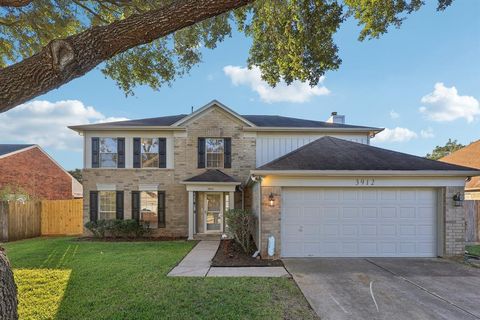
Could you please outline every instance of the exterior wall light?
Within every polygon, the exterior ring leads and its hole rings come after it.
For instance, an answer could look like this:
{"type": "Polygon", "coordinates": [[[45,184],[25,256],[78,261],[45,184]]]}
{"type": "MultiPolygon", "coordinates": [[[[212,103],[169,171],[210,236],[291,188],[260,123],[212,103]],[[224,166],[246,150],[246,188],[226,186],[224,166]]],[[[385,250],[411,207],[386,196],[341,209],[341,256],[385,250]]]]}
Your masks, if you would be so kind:
{"type": "Polygon", "coordinates": [[[461,207],[463,205],[464,197],[459,191],[458,193],[457,193],[453,196],[454,206],[457,207],[461,207]]]}
{"type": "Polygon", "coordinates": [[[273,193],[270,193],[268,200],[269,198],[269,206],[272,207],[274,206],[275,198],[273,193]]]}

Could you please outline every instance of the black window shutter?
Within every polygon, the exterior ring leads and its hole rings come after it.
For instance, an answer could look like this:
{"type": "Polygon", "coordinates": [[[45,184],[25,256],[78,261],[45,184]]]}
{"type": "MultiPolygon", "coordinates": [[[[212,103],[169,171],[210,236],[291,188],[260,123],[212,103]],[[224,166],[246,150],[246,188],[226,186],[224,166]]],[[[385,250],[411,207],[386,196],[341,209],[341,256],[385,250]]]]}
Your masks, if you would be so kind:
{"type": "Polygon", "coordinates": [[[140,217],[140,191],[133,191],[131,192],[132,196],[132,219],[139,221],[140,217]]]}
{"type": "Polygon", "coordinates": [[[93,137],[91,141],[92,143],[91,147],[92,155],[92,168],[99,168],[99,138],[97,137],[93,137]]]}
{"type": "Polygon", "coordinates": [[[124,192],[122,191],[116,191],[116,219],[123,220],[124,218],[124,192]]]}
{"type": "Polygon", "coordinates": [[[97,221],[98,217],[98,191],[90,191],[90,200],[89,204],[90,210],[90,221],[97,221]]]}
{"type": "Polygon", "coordinates": [[[231,138],[224,138],[224,168],[231,168],[231,138]]]}
{"type": "Polygon", "coordinates": [[[205,138],[198,138],[198,168],[205,168],[205,138]]]}
{"type": "Polygon", "coordinates": [[[141,139],[139,138],[133,138],[133,167],[136,168],[141,168],[141,139]]]}
{"type": "Polygon", "coordinates": [[[159,168],[166,168],[166,163],[167,159],[166,154],[167,156],[166,143],[166,138],[159,138],[159,168]]]}
{"type": "Polygon", "coordinates": [[[158,227],[161,228],[165,228],[166,224],[165,217],[165,204],[166,200],[165,195],[165,191],[158,191],[158,227]]]}
{"type": "Polygon", "coordinates": [[[118,158],[117,167],[120,168],[125,168],[125,138],[117,138],[117,146],[118,158]]]}

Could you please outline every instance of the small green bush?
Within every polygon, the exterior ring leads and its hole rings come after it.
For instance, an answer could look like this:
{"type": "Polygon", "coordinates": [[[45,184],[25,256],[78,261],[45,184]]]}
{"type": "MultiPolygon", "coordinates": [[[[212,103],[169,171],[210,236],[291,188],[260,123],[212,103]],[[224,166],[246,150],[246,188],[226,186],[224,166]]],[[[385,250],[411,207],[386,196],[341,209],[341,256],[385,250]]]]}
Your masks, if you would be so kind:
{"type": "Polygon", "coordinates": [[[142,225],[137,221],[132,219],[124,220],[115,219],[113,220],[106,220],[90,221],[85,224],[85,226],[94,236],[98,238],[104,238],[108,236],[115,238],[138,238],[143,237],[149,235],[150,231],[151,231],[148,227],[148,225],[142,225]]]}
{"type": "Polygon", "coordinates": [[[252,238],[252,231],[255,225],[255,217],[251,211],[240,209],[231,209],[226,212],[225,216],[228,227],[228,232],[233,239],[241,246],[245,253],[250,253],[253,245],[252,238]]]}

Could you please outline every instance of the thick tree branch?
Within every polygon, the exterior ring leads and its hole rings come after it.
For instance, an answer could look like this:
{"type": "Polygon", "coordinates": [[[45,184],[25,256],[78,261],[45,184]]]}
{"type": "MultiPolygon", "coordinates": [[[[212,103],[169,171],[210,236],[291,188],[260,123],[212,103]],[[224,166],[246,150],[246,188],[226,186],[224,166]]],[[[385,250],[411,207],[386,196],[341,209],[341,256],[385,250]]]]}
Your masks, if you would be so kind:
{"type": "Polygon", "coordinates": [[[114,22],[106,26],[92,27],[81,33],[59,40],[55,40],[45,47],[38,53],[20,62],[0,70],[0,112],[4,112],[20,104],[60,86],[88,72],[102,62],[118,54],[136,46],[147,43],[204,20],[243,6],[255,0],[182,0],[174,2],[159,9],[149,11],[139,15],[133,15],[126,19],[114,22]]]}
{"type": "Polygon", "coordinates": [[[6,7],[21,7],[26,6],[32,2],[32,0],[0,0],[0,8],[1,6],[6,7]]]}

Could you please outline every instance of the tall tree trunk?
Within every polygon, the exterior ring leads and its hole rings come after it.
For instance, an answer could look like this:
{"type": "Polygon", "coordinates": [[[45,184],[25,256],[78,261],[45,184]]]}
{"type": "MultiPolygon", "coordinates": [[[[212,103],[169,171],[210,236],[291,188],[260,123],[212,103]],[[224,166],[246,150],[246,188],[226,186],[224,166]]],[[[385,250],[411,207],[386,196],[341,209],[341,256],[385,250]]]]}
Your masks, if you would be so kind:
{"type": "Polygon", "coordinates": [[[126,19],[103,26],[90,28],[81,33],[59,40],[53,40],[38,53],[20,62],[0,70],[0,112],[6,111],[39,95],[43,94],[87,73],[99,64],[117,54],[139,45],[147,43],[204,20],[243,6],[255,0],[178,0],[159,9],[149,11],[145,13],[131,16],[126,19]]]}
{"type": "Polygon", "coordinates": [[[17,308],[17,291],[13,276],[13,273],[11,269],[10,264],[2,248],[0,248],[0,319],[10,320],[14,320],[18,319],[17,308]]]}

